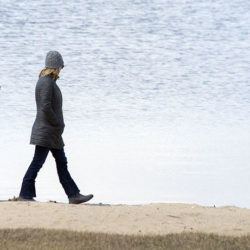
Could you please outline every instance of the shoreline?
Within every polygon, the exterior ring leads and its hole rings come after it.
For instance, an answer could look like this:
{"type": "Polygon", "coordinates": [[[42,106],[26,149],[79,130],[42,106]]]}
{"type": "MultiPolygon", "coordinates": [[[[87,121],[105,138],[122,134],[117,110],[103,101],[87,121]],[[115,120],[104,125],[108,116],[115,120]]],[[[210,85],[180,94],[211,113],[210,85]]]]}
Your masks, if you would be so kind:
{"type": "Polygon", "coordinates": [[[0,201],[0,229],[17,228],[34,228],[57,229],[65,229],[74,231],[134,235],[164,235],[172,233],[193,232],[213,233],[221,235],[236,236],[250,235],[250,209],[231,206],[210,207],[206,206],[202,206],[194,203],[190,204],[184,203],[153,203],[138,205],[133,205],[119,204],[115,205],[109,204],[99,204],[89,203],[77,205],[64,203],[51,202],[30,202],[8,201],[0,201]]]}

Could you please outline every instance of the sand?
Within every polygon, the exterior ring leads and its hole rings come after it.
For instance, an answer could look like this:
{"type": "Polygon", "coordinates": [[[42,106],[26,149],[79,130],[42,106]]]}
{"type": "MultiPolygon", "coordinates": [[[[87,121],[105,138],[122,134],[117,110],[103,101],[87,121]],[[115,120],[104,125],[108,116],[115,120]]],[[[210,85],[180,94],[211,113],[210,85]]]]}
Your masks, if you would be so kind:
{"type": "Polygon", "coordinates": [[[250,209],[234,207],[235,206],[209,207],[202,206],[195,204],[173,203],[155,203],[143,205],[113,205],[83,204],[77,205],[60,203],[44,202],[27,202],[7,201],[5,202],[0,202],[0,228],[21,228],[28,227],[35,228],[64,229],[81,231],[128,234],[161,234],[178,233],[186,231],[196,232],[217,233],[221,235],[231,235],[238,236],[250,234],[250,209]]]}

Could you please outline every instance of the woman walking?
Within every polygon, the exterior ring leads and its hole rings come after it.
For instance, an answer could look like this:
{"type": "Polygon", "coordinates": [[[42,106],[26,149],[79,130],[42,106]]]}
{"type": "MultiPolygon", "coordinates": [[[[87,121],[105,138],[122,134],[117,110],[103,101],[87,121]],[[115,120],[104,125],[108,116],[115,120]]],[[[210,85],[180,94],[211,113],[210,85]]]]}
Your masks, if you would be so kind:
{"type": "Polygon", "coordinates": [[[93,198],[93,194],[86,195],[82,195],[76,184],[72,178],[67,168],[67,159],[64,150],[64,143],[61,135],[62,135],[65,126],[63,117],[62,106],[62,94],[56,82],[59,77],[60,70],[64,67],[63,59],[60,53],[56,51],[49,51],[46,56],[45,63],[45,68],[40,73],[36,86],[35,93],[37,112],[35,121],[32,128],[30,143],[36,145],[33,159],[23,179],[21,189],[18,200],[21,201],[35,201],[32,197],[36,197],[35,182],[38,173],[45,161],[50,150],[55,159],[58,174],[60,182],[69,200],[69,203],[76,204],[86,202],[93,198]]]}

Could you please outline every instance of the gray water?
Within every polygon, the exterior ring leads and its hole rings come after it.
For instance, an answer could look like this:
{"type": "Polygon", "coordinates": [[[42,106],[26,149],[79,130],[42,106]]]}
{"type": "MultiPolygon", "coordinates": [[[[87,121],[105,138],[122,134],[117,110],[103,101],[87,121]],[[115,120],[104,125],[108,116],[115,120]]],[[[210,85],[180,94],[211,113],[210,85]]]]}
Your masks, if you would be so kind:
{"type": "MultiPolygon", "coordinates": [[[[57,50],[63,55],[65,66],[57,82],[63,94],[63,107],[66,127],[63,135],[69,169],[82,193],[94,193],[94,202],[115,203],[186,202],[207,205],[233,205],[250,208],[250,165],[250,136],[249,132],[250,94],[249,76],[250,40],[250,2],[245,0],[224,1],[220,0],[134,1],[43,1],[0,1],[0,64],[1,70],[0,87],[0,199],[7,199],[19,194],[22,178],[33,157],[34,146],[29,144],[30,132],[36,113],[34,91],[39,72],[43,68],[46,53],[50,50],[57,50]]],[[[36,183],[37,200],[44,201],[49,200],[68,201],[57,177],[54,159],[50,154],[44,166],[39,172],[36,183]]]]}

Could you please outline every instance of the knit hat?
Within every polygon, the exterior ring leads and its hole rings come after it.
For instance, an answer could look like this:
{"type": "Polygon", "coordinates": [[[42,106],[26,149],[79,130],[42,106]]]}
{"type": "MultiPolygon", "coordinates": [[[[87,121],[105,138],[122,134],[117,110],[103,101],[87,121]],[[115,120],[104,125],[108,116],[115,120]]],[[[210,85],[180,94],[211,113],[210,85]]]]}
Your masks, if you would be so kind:
{"type": "Polygon", "coordinates": [[[61,65],[62,69],[64,67],[64,63],[63,59],[61,55],[58,51],[49,51],[46,56],[45,63],[45,67],[48,68],[59,68],[61,65]]]}

